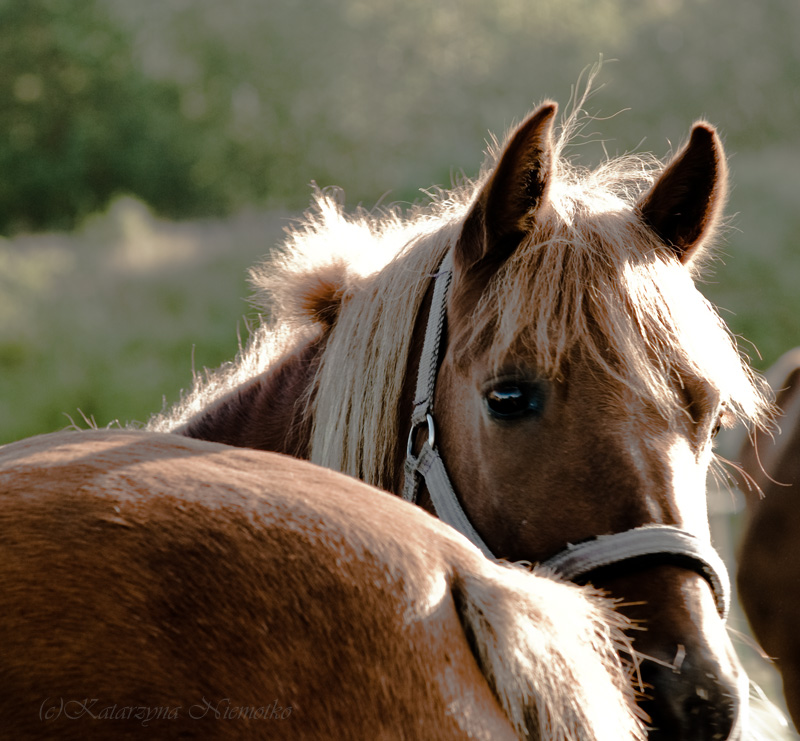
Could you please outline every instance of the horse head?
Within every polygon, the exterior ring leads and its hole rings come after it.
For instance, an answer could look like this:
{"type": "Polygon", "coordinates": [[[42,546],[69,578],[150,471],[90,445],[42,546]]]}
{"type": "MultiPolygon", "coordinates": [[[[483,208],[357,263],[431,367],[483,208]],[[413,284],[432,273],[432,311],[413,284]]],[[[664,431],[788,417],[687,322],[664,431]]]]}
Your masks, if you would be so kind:
{"type": "MultiPolygon", "coordinates": [[[[725,199],[727,170],[723,150],[713,126],[697,122],[688,143],[632,204],[621,197],[625,179],[619,174],[604,174],[619,187],[592,188],[591,178],[579,178],[561,158],[552,134],[556,105],[546,102],[515,131],[475,197],[452,249],[452,278],[446,310],[447,343],[441,354],[435,393],[436,444],[469,521],[494,555],[511,560],[543,561],[569,544],[650,525],[674,526],[710,544],[704,485],[717,429],[734,417],[757,418],[762,405],[759,392],[716,314],[695,289],[692,278],[699,257],[715,233],[725,199]]],[[[707,578],[671,558],[654,556],[598,570],[585,578],[621,600],[620,609],[642,628],[636,635],[642,693],[655,738],[728,738],[737,720],[743,676],[707,578]]]]}

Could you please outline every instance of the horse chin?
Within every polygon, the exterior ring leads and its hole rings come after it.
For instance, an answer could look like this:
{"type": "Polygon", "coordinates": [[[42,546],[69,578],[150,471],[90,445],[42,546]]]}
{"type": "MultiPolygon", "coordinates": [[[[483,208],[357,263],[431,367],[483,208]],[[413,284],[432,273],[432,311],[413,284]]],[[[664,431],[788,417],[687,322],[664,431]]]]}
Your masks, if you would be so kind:
{"type": "Polygon", "coordinates": [[[618,609],[634,623],[631,633],[639,671],[640,707],[648,716],[649,739],[676,739],[693,740],[741,738],[746,715],[748,691],[747,677],[737,658],[723,621],[718,615],[711,591],[703,578],[692,572],[673,566],[661,566],[594,584],[621,599],[618,609]]]}

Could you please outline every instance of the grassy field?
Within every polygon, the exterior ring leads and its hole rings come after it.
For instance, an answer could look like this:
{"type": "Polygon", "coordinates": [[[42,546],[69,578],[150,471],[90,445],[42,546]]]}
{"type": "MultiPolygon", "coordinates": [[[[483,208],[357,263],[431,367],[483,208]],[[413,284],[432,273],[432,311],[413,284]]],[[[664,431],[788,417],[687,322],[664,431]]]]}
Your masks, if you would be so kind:
{"type": "Polygon", "coordinates": [[[246,320],[254,315],[247,302],[246,269],[270,251],[290,218],[286,213],[246,214],[224,221],[166,222],[155,219],[142,204],[126,198],[115,203],[108,212],[89,221],[79,232],[21,237],[0,243],[0,443],[61,428],[85,415],[101,426],[114,422],[140,422],[179,398],[180,390],[191,385],[193,368],[213,367],[236,354],[238,335],[247,336],[246,320]]]}
{"type": "Polygon", "coordinates": [[[788,349],[800,344],[800,190],[796,182],[800,171],[800,150],[787,145],[776,145],[761,151],[733,154],[730,159],[732,186],[729,205],[730,227],[709,276],[701,290],[720,307],[722,315],[736,333],[744,339],[742,346],[758,369],[764,370],[788,349]]]}

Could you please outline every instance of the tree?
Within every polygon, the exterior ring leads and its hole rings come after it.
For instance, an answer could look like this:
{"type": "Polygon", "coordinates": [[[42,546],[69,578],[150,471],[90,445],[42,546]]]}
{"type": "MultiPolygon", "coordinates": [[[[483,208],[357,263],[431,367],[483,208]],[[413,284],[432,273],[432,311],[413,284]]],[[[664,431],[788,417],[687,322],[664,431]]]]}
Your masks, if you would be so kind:
{"type": "Polygon", "coordinates": [[[100,0],[75,0],[67,4],[56,0],[6,0],[0,3],[0,129],[7,134],[0,142],[0,232],[47,227],[69,228],[87,214],[104,207],[115,194],[129,192],[173,215],[221,210],[224,199],[211,188],[199,184],[190,176],[199,132],[179,116],[180,90],[176,84],[150,79],[133,62],[132,42],[110,16],[100,0]]]}

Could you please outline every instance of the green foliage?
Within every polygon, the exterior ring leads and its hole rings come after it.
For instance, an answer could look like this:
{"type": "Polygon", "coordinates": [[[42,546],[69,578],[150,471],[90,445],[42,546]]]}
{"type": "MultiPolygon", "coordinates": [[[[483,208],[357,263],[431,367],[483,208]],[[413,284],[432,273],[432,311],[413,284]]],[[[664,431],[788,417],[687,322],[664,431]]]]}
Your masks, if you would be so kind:
{"type": "MultiPolygon", "coordinates": [[[[0,126],[6,135],[0,142],[0,232],[71,226],[121,193],[133,193],[164,215],[179,216],[232,212],[243,205],[304,205],[310,181],[344,186],[350,200],[374,203],[389,190],[391,199],[415,199],[420,187],[451,182],[452,167],[474,173],[480,161],[480,144],[490,130],[499,135],[544,95],[565,102],[582,69],[603,55],[620,61],[606,66],[600,80],[606,86],[589,107],[601,117],[632,109],[614,121],[610,152],[637,148],[647,136],[646,147],[660,153],[684,136],[692,119],[704,115],[722,126],[732,150],[762,148],[794,131],[800,100],[800,52],[794,34],[800,22],[800,5],[792,0],[660,0],[646,4],[615,0],[569,0],[531,3],[526,0],[444,0],[434,3],[423,0],[140,0],[0,0],[0,126]]],[[[580,157],[598,159],[603,151],[596,145],[584,147],[580,157]]],[[[592,125],[583,133],[591,141],[600,127],[592,125]]]]}
{"type": "Polygon", "coordinates": [[[111,20],[101,0],[76,0],[67,4],[54,0],[5,0],[0,7],[0,130],[7,134],[0,141],[0,231],[48,227],[70,227],[86,215],[103,208],[116,193],[134,193],[168,213],[180,214],[221,208],[222,199],[190,178],[192,128],[178,116],[179,89],[176,85],[148,79],[132,61],[133,49],[130,37],[111,20]]]}

